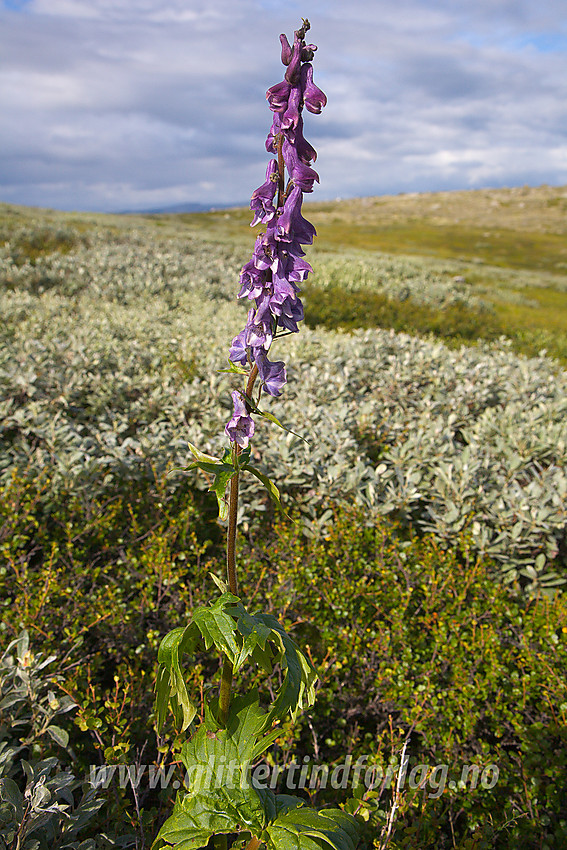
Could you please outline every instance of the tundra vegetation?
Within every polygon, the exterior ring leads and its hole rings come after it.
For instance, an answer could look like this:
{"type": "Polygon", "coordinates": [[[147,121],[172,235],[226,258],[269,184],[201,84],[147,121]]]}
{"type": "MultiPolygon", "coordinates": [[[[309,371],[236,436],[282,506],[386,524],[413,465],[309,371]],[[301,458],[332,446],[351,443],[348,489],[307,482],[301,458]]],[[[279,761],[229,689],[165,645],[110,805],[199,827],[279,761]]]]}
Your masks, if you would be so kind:
{"type": "MultiPolygon", "coordinates": [[[[238,558],[241,597],[280,622],[317,671],[316,702],[294,721],[283,719],[263,764],[341,767],[349,756],[395,781],[335,788],[320,781],[296,791],[308,807],[355,812],[362,834],[359,847],[424,848],[562,848],[567,842],[566,734],[567,692],[566,520],[567,486],[567,251],[565,243],[567,188],[544,187],[338,201],[305,206],[320,235],[309,257],[316,273],[302,286],[307,328],[285,340],[287,382],[283,395],[261,403],[289,432],[257,418],[250,463],[277,484],[285,513],[279,512],[254,476],[240,479],[238,558]],[[402,751],[416,780],[395,785],[402,751]]],[[[232,209],[194,215],[110,216],[60,213],[2,205],[0,209],[0,555],[1,559],[0,848],[24,850],[147,847],[174,810],[174,782],[149,783],[143,768],[167,771],[180,764],[185,735],[173,716],[157,728],[153,691],[160,640],[216,597],[210,574],[224,575],[224,528],[217,518],[217,500],[195,462],[187,440],[212,457],[222,456],[226,439],[218,425],[231,419],[234,375],[225,372],[227,343],[243,329],[247,309],[233,298],[240,270],[250,257],[249,210],[232,209]],[[129,782],[89,783],[93,766],[118,765],[129,782]]],[[[188,692],[206,697],[219,659],[199,650],[184,674],[188,692]]],[[[265,680],[245,668],[238,686],[250,693],[265,680]]],[[[267,682],[275,698],[285,678],[277,668],[267,682]]]]}

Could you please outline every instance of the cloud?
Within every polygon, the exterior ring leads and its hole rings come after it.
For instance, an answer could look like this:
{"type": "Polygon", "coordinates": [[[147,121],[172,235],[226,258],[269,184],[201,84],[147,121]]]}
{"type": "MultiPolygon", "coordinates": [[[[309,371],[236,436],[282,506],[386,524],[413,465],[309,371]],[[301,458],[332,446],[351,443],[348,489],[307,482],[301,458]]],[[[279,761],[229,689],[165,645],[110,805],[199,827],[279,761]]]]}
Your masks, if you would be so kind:
{"type": "Polygon", "coordinates": [[[267,157],[263,144],[271,121],[264,90],[282,78],[278,36],[282,30],[291,35],[305,13],[312,22],[311,38],[320,46],[314,62],[316,82],[327,92],[330,102],[321,116],[306,115],[306,135],[319,152],[317,167],[322,180],[313,198],[538,182],[567,183],[567,119],[564,108],[567,93],[564,0],[548,0],[544,8],[533,0],[479,0],[472,5],[440,0],[433,7],[425,0],[351,0],[347,8],[337,0],[238,0],[83,0],[11,0],[0,8],[0,101],[1,125],[0,198],[6,201],[64,208],[103,209],[143,208],[191,201],[215,204],[244,202],[263,178],[267,157]]]}

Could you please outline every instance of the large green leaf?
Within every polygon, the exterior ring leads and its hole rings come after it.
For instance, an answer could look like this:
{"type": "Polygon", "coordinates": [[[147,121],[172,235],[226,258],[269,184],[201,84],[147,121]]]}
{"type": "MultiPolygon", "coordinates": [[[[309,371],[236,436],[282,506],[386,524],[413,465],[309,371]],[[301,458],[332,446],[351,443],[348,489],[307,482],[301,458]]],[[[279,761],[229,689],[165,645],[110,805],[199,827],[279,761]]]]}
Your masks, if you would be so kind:
{"type": "Polygon", "coordinates": [[[270,722],[282,718],[289,712],[293,721],[300,712],[314,704],[315,700],[315,684],[317,676],[312,664],[300,650],[274,616],[267,614],[258,614],[255,619],[270,629],[270,639],[276,643],[279,649],[278,658],[285,672],[281,688],[269,714],[270,722]]]}
{"type": "Polygon", "coordinates": [[[355,850],[359,841],[358,827],[355,818],[339,809],[331,809],[320,811],[308,808],[291,809],[277,817],[266,829],[269,838],[268,847],[272,850],[319,850],[326,847],[331,847],[335,850],[355,850]]]}
{"type": "Polygon", "coordinates": [[[184,652],[191,654],[202,639],[206,649],[214,648],[226,656],[236,673],[249,658],[269,674],[276,663],[280,663],[284,674],[282,684],[274,703],[264,719],[263,731],[271,730],[272,725],[289,714],[294,720],[300,711],[314,704],[316,673],[310,662],[273,616],[264,614],[250,615],[238,597],[230,593],[223,593],[211,606],[200,606],[194,611],[193,620],[186,629],[176,629],[163,639],[158,655],[159,665],[156,686],[156,706],[158,726],[163,725],[169,701],[176,717],[181,718],[182,728],[186,729],[195,716],[196,708],[190,701],[180,664],[180,660],[184,652]]]}
{"type": "Polygon", "coordinates": [[[160,830],[158,840],[186,850],[203,847],[212,834],[236,832],[260,835],[277,816],[276,798],[271,790],[253,788],[249,773],[249,766],[255,755],[265,722],[265,714],[259,705],[257,692],[252,692],[244,697],[238,697],[233,700],[227,729],[220,729],[208,708],[204,721],[192,738],[183,745],[181,755],[186,770],[185,781],[186,793],[178,795],[173,813],[160,830]]]}
{"type": "Polygon", "coordinates": [[[207,706],[205,719],[191,740],[185,742],[182,748],[182,759],[187,769],[196,764],[207,765],[233,762],[242,771],[246,770],[254,757],[257,739],[264,731],[266,724],[266,712],[261,708],[257,690],[252,690],[246,695],[233,698],[226,728],[220,728],[207,706]]]}
{"type": "Polygon", "coordinates": [[[270,666],[279,661],[284,672],[283,681],[275,701],[266,718],[267,726],[278,720],[282,719],[289,713],[293,720],[304,709],[312,705],[315,700],[315,683],[317,676],[312,664],[300,650],[274,616],[265,614],[250,615],[239,600],[231,607],[231,613],[238,622],[238,629],[246,638],[240,657],[250,657],[266,670],[266,647],[269,642],[271,654],[270,666]]]}
{"type": "Polygon", "coordinates": [[[234,817],[233,812],[225,811],[224,802],[219,794],[194,794],[190,796],[179,796],[172,814],[163,825],[156,839],[154,847],[173,846],[179,850],[197,850],[206,846],[211,835],[238,832],[242,829],[240,819],[234,817]]]}
{"type": "Polygon", "coordinates": [[[195,717],[197,709],[191,701],[187,689],[184,676],[180,664],[180,656],[185,652],[193,652],[199,638],[199,632],[197,626],[191,622],[186,628],[177,628],[164,637],[158,651],[158,670],[156,680],[156,718],[158,729],[162,728],[169,706],[172,710],[177,723],[181,725],[182,730],[186,729],[195,717]]]}

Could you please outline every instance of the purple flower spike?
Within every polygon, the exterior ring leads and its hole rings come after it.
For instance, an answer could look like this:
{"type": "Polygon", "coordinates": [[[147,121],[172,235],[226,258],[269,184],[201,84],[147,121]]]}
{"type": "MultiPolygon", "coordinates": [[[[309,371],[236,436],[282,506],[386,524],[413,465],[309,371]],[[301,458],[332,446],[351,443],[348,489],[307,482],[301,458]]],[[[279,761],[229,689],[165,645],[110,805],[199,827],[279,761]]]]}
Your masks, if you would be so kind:
{"type": "Polygon", "coordinates": [[[235,442],[244,449],[249,445],[249,439],[253,436],[255,428],[254,422],[248,412],[239,392],[233,390],[232,395],[234,410],[234,414],[225,427],[225,432],[232,443],[235,442]]]}
{"type": "MultiPolygon", "coordinates": [[[[241,269],[239,297],[253,301],[245,327],[231,342],[230,361],[246,366],[254,362],[264,391],[269,395],[279,397],[287,380],[285,363],[267,358],[273,342],[280,332],[297,332],[304,315],[299,286],[312,270],[301,247],[312,243],[316,228],[301,215],[303,193],[313,191],[314,183],[319,181],[318,173],[310,166],[317,158],[317,152],[303,136],[303,107],[317,115],[326,103],[326,96],[313,82],[312,60],[317,46],[305,43],[304,38],[310,23],[305,20],[301,29],[295,33],[292,47],[284,34],[280,35],[282,64],[286,67],[284,79],[270,88],[266,95],[273,117],[265,148],[273,157],[267,166],[265,182],[253,193],[250,206],[254,214],[252,226],[261,222],[265,229],[256,239],[252,257],[241,269]]],[[[233,392],[234,414],[225,429],[231,441],[245,448],[254,431],[254,425],[249,411],[238,392],[233,392]]]]}

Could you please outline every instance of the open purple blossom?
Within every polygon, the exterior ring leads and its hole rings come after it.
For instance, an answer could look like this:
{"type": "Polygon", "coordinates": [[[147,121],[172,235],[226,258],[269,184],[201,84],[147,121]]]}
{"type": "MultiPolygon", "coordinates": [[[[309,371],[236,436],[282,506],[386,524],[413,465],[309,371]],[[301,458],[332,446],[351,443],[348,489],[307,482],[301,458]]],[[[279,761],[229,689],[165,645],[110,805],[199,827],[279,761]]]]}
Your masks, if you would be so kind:
{"type": "Polygon", "coordinates": [[[231,441],[236,443],[242,448],[246,448],[249,443],[249,439],[253,436],[255,428],[254,422],[248,412],[240,394],[238,391],[233,391],[232,396],[234,408],[234,414],[225,427],[225,432],[231,441]]]}
{"type": "Polygon", "coordinates": [[[259,349],[255,354],[255,360],[265,391],[270,395],[275,396],[279,396],[283,387],[287,380],[286,375],[285,365],[283,361],[279,361],[271,362],[263,349],[259,349]]]}
{"type": "MultiPolygon", "coordinates": [[[[270,361],[268,354],[274,341],[281,332],[297,332],[304,315],[299,286],[312,270],[304,255],[303,245],[312,244],[316,228],[301,215],[303,194],[312,192],[314,183],[319,181],[318,173],[311,167],[317,156],[316,151],[303,136],[303,108],[314,114],[319,114],[326,103],[326,95],[314,84],[312,60],[317,47],[304,41],[310,22],[304,21],[302,28],[295,32],[292,46],[284,34],[280,35],[282,63],[285,67],[284,79],[269,88],[266,97],[274,118],[266,141],[266,150],[274,156],[267,165],[265,182],[253,193],[250,206],[254,214],[252,226],[260,222],[265,230],[257,237],[252,257],[241,269],[239,298],[245,298],[255,303],[249,311],[245,328],[231,341],[230,358],[233,363],[252,366],[251,379],[257,374],[263,389],[268,395],[279,396],[287,379],[284,361],[270,361]]],[[[229,438],[241,446],[248,445],[251,418],[239,394],[233,392],[234,414],[226,428],[229,438]]]]}

